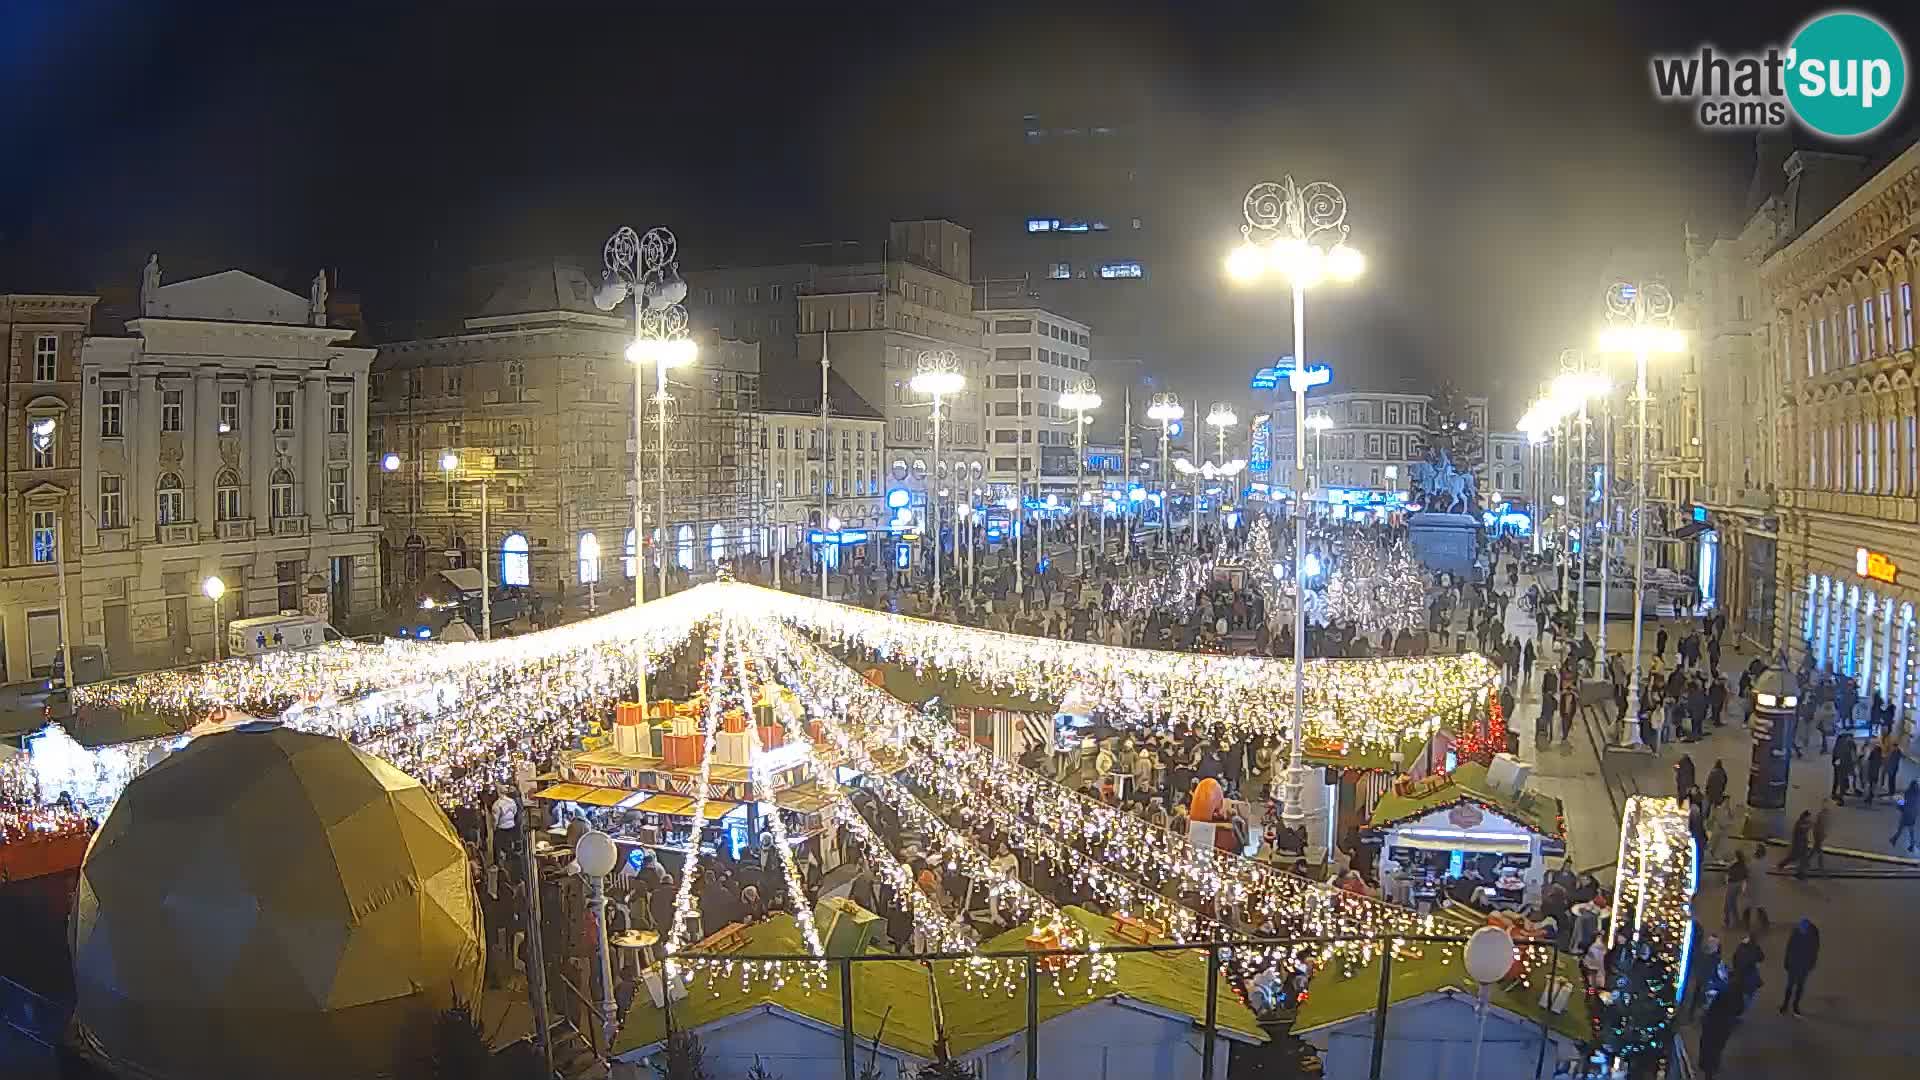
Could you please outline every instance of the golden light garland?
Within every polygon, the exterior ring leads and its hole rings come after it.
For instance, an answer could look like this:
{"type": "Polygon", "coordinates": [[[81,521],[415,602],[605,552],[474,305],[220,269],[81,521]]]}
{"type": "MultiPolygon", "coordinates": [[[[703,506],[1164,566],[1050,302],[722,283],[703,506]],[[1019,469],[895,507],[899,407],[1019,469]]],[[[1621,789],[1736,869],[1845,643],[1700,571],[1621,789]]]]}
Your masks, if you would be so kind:
{"type": "MultiPolygon", "coordinates": [[[[1630,796],[1624,809],[1616,868],[1616,885],[1603,939],[1610,949],[1623,933],[1634,946],[1645,942],[1654,961],[1665,967],[1664,981],[1672,987],[1672,998],[1661,1003],[1669,1027],[1683,997],[1694,930],[1692,899],[1698,888],[1699,861],[1686,807],[1673,797],[1630,796]]],[[[1658,1032],[1642,1032],[1648,1042],[1657,1042],[1658,1032]]]]}
{"type": "MultiPolygon", "coordinates": [[[[753,610],[802,628],[836,648],[857,648],[920,673],[931,668],[983,687],[1007,691],[1052,708],[1072,694],[1121,723],[1156,730],[1177,721],[1212,737],[1288,736],[1293,712],[1292,661],[1251,657],[1196,654],[1062,642],[897,616],[736,583],[711,585],[734,610],[753,610]]],[[[1308,661],[1305,706],[1308,739],[1365,751],[1392,751],[1408,737],[1446,723],[1459,725],[1488,699],[1499,673],[1492,663],[1475,653],[1467,655],[1308,661]]]]}

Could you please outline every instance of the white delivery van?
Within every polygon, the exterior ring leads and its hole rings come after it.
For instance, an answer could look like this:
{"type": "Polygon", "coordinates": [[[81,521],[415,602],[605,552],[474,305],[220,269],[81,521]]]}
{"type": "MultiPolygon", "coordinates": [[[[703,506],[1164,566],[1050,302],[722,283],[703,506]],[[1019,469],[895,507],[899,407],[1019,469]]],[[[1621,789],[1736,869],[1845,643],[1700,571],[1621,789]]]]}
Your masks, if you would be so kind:
{"type": "Polygon", "coordinates": [[[272,652],[306,648],[342,640],[343,636],[318,616],[289,611],[278,614],[237,619],[227,625],[227,655],[234,657],[257,655],[272,652]]]}

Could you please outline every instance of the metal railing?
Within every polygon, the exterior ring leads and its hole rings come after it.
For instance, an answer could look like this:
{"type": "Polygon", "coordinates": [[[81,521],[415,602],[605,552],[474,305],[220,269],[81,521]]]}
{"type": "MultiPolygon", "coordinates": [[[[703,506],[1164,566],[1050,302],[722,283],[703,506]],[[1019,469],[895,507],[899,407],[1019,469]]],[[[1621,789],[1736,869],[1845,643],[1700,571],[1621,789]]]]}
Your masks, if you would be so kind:
{"type": "MultiPolygon", "coordinates": [[[[1069,967],[1094,955],[1089,950],[1060,948],[970,953],[941,952],[900,955],[877,953],[822,958],[796,953],[729,953],[714,958],[745,966],[784,965],[816,971],[823,962],[836,970],[842,1072],[846,1080],[860,1080],[865,1075],[856,1059],[862,1041],[883,1045],[884,1024],[880,1035],[856,1033],[853,965],[868,963],[913,964],[929,967],[944,963],[969,964],[986,958],[1013,962],[1024,968],[1025,1025],[1022,1046],[1026,1080],[1040,1080],[1040,1004],[1049,989],[1051,961],[1065,960],[1069,967]]],[[[1255,950],[1277,954],[1306,952],[1346,944],[1443,945],[1463,949],[1466,935],[1417,936],[1342,935],[1294,938],[1249,937],[1230,940],[1099,945],[1098,957],[1121,958],[1132,955],[1205,952],[1207,962],[1203,1014],[1193,1018],[1200,1032],[1200,1077],[1212,1077],[1223,1053],[1220,1017],[1221,975],[1239,953],[1255,950]]],[[[1379,952],[1379,973],[1371,1007],[1338,1022],[1371,1015],[1371,1057],[1368,1076],[1377,1080],[1383,1075],[1395,965],[1391,948],[1379,952]]],[[[1515,948],[1532,953],[1546,949],[1548,957],[1531,965],[1548,964],[1547,1000],[1562,988],[1577,996],[1586,990],[1575,973],[1562,974],[1563,957],[1550,942],[1515,940],[1515,948]]],[[[1531,1076],[1551,1077],[1557,1058],[1551,1054],[1553,1011],[1539,1009],[1539,1033],[1531,1076]]],[[[1010,1034],[988,1044],[952,1054],[956,1060],[1015,1045],[1010,1034]]],[[[933,995],[936,1053],[943,1051],[942,1005],[938,993],[933,995]]],[[[1278,1019],[1260,1018],[1262,1028],[1278,1028],[1291,1021],[1283,1009],[1278,1019]]],[[[707,975],[695,975],[690,993],[705,993],[707,975]]],[[[730,976],[718,975],[714,993],[726,985],[730,976]]],[[[1540,991],[1530,985],[1524,992],[1531,998],[1540,991]]],[[[1005,1066],[991,1067],[996,1076],[1005,1066]]],[[[815,993],[834,993],[822,987],[815,993]]]]}

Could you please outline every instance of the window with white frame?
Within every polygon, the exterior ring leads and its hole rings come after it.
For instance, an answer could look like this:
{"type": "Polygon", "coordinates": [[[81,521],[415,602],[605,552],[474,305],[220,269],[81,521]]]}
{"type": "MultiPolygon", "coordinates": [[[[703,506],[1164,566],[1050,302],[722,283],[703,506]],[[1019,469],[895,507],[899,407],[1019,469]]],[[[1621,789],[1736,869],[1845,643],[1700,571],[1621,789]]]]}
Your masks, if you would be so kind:
{"type": "Polygon", "coordinates": [[[273,518],[292,518],[295,514],[295,488],[293,475],[287,468],[277,468],[272,473],[270,479],[270,513],[273,518]]]}
{"type": "Polygon", "coordinates": [[[241,393],[237,390],[220,390],[218,401],[218,432],[223,434],[238,431],[240,426],[241,393]]]}
{"type": "Polygon", "coordinates": [[[600,546],[595,533],[589,531],[581,535],[578,544],[578,579],[581,584],[597,583],[600,579],[599,563],[600,557],[600,546]]]}
{"type": "Polygon", "coordinates": [[[215,482],[216,508],[216,519],[222,521],[241,520],[245,515],[242,508],[240,487],[236,473],[230,469],[222,469],[217,475],[215,482]]]}
{"type": "Polygon", "coordinates": [[[101,423],[100,433],[102,438],[118,438],[122,436],[122,411],[124,396],[124,391],[116,389],[106,389],[101,391],[100,419],[101,423]]]}
{"type": "Polygon", "coordinates": [[[328,513],[336,517],[350,513],[348,497],[348,468],[343,465],[329,465],[328,470],[328,513]]]}
{"type": "Polygon", "coordinates": [[[180,432],[183,428],[184,402],[184,391],[179,389],[164,389],[162,393],[161,416],[161,432],[180,432]]]}
{"type": "Polygon", "coordinates": [[[35,509],[31,515],[31,557],[33,562],[39,564],[52,563],[55,559],[57,539],[57,511],[49,509],[35,509]]]}
{"type": "Polygon", "coordinates": [[[1859,314],[1857,305],[1850,303],[1846,307],[1846,321],[1848,333],[1848,364],[1858,363],[1860,359],[1859,314]]]}
{"type": "Polygon", "coordinates": [[[350,400],[350,391],[335,391],[330,394],[329,413],[329,431],[333,434],[349,434],[350,400]]]}
{"type": "Polygon", "coordinates": [[[1911,283],[1902,283],[1899,287],[1899,313],[1898,320],[1900,335],[1900,348],[1905,349],[1912,348],[1914,339],[1913,312],[1911,283]]]}
{"type": "Polygon", "coordinates": [[[1876,353],[1876,333],[1877,325],[1874,317],[1875,311],[1873,298],[1869,296],[1861,301],[1862,316],[1861,316],[1864,351],[1863,357],[1870,360],[1876,353]]]}
{"type": "Polygon", "coordinates": [[[501,546],[501,584],[512,586],[530,586],[530,553],[528,540],[523,533],[513,532],[504,537],[501,546]]]}
{"type": "Polygon", "coordinates": [[[157,523],[163,526],[180,523],[186,519],[183,487],[178,473],[168,472],[161,475],[157,483],[157,523]]]}
{"type": "Polygon", "coordinates": [[[274,431],[279,432],[292,432],[295,428],[295,390],[282,390],[275,393],[274,419],[274,431]]]}
{"type": "Polygon", "coordinates": [[[118,529],[126,527],[121,476],[104,474],[99,477],[98,502],[98,521],[100,529],[118,529]]]}
{"type": "Polygon", "coordinates": [[[37,335],[34,345],[33,360],[34,382],[58,382],[58,336],[50,334],[37,335]]]}

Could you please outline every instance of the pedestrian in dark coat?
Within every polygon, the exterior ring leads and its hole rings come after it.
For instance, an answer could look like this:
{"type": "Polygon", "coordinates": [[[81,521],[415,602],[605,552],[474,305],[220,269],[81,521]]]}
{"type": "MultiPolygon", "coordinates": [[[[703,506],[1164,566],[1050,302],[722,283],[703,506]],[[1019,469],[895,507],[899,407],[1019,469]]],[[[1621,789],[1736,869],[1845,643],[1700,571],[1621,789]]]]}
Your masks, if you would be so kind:
{"type": "Polygon", "coordinates": [[[1687,798],[1689,792],[1694,788],[1696,779],[1696,766],[1689,754],[1682,754],[1674,767],[1677,798],[1683,800],[1687,798]]]}
{"type": "Polygon", "coordinates": [[[1833,779],[1831,796],[1838,805],[1845,806],[1845,797],[1851,790],[1855,760],[1855,748],[1851,735],[1843,732],[1836,741],[1832,751],[1832,775],[1833,779]]]}
{"type": "Polygon", "coordinates": [[[1703,1017],[1700,1040],[1701,1068],[1706,1080],[1716,1080],[1720,1072],[1725,1048],[1739,1022],[1740,1007],[1738,995],[1732,992],[1731,987],[1719,995],[1703,1017]]]}
{"type": "Polygon", "coordinates": [[[1896,847],[1903,832],[1908,840],[1908,852],[1915,852],[1915,834],[1916,822],[1920,820],[1920,780],[1914,780],[1909,783],[1901,800],[1898,824],[1895,832],[1890,840],[1890,846],[1896,847]]]}
{"type": "Polygon", "coordinates": [[[1801,1004],[1807,979],[1817,963],[1820,945],[1819,929],[1808,919],[1802,918],[1792,932],[1785,948],[1784,962],[1787,978],[1785,991],[1779,1011],[1783,1016],[1790,1008],[1795,1016],[1801,1015],[1801,1004]]]}
{"type": "Polygon", "coordinates": [[[1725,800],[1728,776],[1723,764],[1717,758],[1706,780],[1705,795],[1709,811],[1716,810],[1719,804],[1725,800]]]}
{"type": "Polygon", "coordinates": [[[1899,771],[1903,763],[1904,755],[1901,747],[1896,742],[1887,755],[1884,764],[1886,787],[1886,794],[1891,798],[1897,789],[1899,771]]]}
{"type": "Polygon", "coordinates": [[[1868,753],[1865,764],[1865,799],[1868,805],[1873,805],[1879,786],[1884,764],[1884,757],[1882,746],[1875,740],[1868,753]]]}
{"type": "Polygon", "coordinates": [[[1803,811],[1799,816],[1793,828],[1789,852],[1778,865],[1778,869],[1785,869],[1791,866],[1795,867],[1797,876],[1803,877],[1807,863],[1811,855],[1812,847],[1813,815],[1811,811],[1803,811]]]}
{"type": "Polygon", "coordinates": [[[1655,654],[1657,658],[1664,659],[1664,655],[1667,648],[1669,636],[1667,629],[1663,626],[1657,631],[1655,654]]]}

